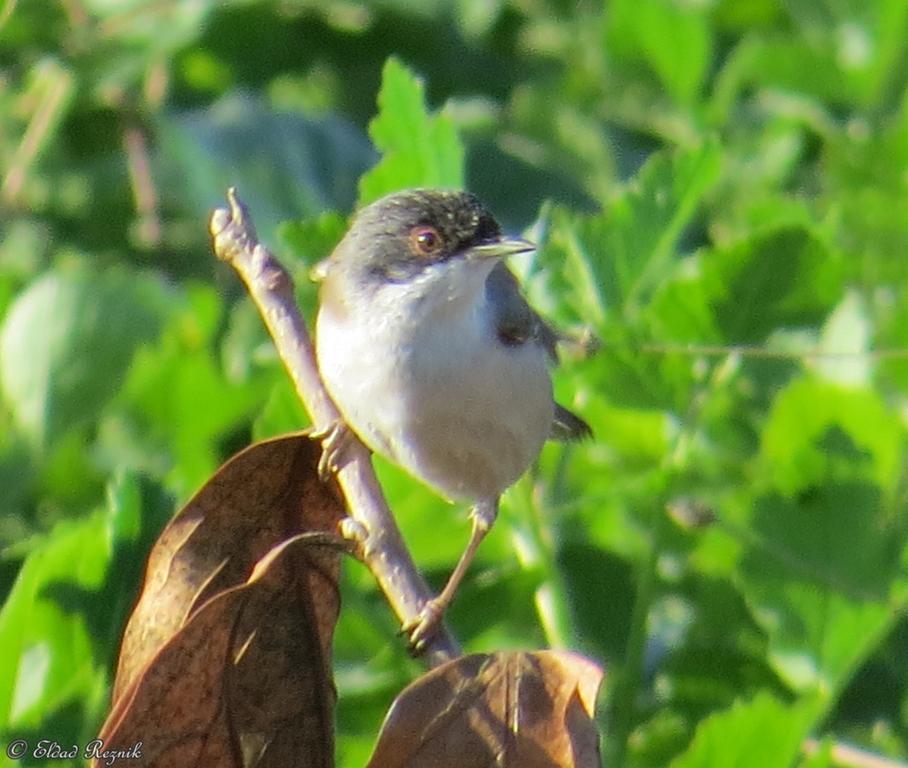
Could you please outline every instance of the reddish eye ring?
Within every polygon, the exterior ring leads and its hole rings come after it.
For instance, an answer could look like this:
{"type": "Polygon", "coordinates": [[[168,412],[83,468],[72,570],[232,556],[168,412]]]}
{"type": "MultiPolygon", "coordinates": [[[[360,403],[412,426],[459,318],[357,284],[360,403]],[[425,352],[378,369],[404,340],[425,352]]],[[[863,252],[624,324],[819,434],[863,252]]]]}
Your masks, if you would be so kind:
{"type": "Polygon", "coordinates": [[[442,246],[442,240],[440,235],[434,227],[426,225],[419,225],[412,228],[410,232],[410,246],[412,251],[416,254],[425,257],[431,256],[440,250],[442,246]]]}

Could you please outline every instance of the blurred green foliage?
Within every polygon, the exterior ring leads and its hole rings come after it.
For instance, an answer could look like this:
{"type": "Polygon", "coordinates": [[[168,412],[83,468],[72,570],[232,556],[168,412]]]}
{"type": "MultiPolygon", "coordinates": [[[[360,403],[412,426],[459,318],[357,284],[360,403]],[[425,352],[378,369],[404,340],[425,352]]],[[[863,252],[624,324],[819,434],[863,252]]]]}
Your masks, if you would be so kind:
{"type": "MultiPolygon", "coordinates": [[[[601,717],[609,766],[826,766],[839,740],[896,758],[908,758],[906,424],[908,381],[908,5],[901,0],[610,0],[464,0],[413,4],[392,0],[201,0],[191,3],[76,0],[0,4],[0,655],[0,743],[15,738],[85,744],[103,720],[119,634],[141,582],[142,561],[166,518],[234,451],[256,438],[302,427],[306,421],[255,312],[234,277],[210,255],[205,216],[236,183],[263,235],[295,273],[302,308],[311,318],[316,297],[307,270],[338,241],[353,206],[405,185],[467,185],[513,230],[527,230],[541,249],[515,265],[534,304],[561,326],[590,326],[604,343],[596,357],[566,360],[555,378],[559,396],[590,420],[597,438],[581,446],[547,448],[533,472],[512,490],[450,617],[469,651],[550,645],[580,649],[608,665],[601,717]],[[801,749],[809,736],[821,744],[810,758],[801,749]]],[[[419,671],[396,638],[394,621],[362,567],[346,568],[336,651],[339,766],[362,765],[390,700],[419,671]]],[[[379,472],[417,561],[441,585],[468,535],[464,517],[394,468],[380,463],[379,472]]]]}

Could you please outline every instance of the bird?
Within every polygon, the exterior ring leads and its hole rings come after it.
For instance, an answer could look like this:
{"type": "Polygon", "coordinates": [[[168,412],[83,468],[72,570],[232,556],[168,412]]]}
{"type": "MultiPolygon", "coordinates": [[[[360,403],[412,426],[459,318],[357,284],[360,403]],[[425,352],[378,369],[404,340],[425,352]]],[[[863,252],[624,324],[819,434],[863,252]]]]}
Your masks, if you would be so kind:
{"type": "MultiPolygon", "coordinates": [[[[439,595],[426,603],[416,619],[403,628],[417,651],[432,636],[466,573],[480,543],[496,520],[500,495],[523,475],[537,458],[546,439],[577,440],[591,435],[590,427],[581,418],[554,401],[550,367],[557,362],[556,347],[560,335],[532,309],[520,292],[518,281],[505,264],[508,257],[536,249],[526,239],[505,236],[495,216],[472,194],[462,190],[418,188],[392,193],[360,209],[333,253],[316,268],[321,282],[315,328],[316,359],[320,375],[347,428],[370,449],[397,464],[447,500],[470,503],[471,532],[467,546],[439,595]]],[[[324,441],[326,451],[344,441],[324,441]]]]}

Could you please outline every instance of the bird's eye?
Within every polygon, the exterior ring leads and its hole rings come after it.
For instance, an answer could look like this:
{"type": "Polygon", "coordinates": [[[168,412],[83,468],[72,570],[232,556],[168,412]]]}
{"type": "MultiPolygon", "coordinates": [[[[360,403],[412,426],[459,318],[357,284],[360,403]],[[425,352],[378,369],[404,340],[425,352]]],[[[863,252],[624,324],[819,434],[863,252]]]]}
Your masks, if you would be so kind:
{"type": "Polygon", "coordinates": [[[412,251],[416,254],[423,257],[429,257],[437,253],[442,248],[442,240],[437,230],[433,227],[425,225],[421,225],[413,228],[410,233],[410,246],[412,251]]]}

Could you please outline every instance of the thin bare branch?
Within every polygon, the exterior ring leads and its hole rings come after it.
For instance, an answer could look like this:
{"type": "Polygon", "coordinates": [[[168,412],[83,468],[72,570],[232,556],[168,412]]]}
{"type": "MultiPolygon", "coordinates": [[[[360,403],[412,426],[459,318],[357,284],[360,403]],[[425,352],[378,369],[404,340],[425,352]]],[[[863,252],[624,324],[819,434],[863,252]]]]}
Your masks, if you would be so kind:
{"type": "Polygon", "coordinates": [[[698,357],[716,357],[733,356],[781,360],[834,359],[858,359],[865,358],[869,360],[908,359],[908,348],[885,348],[863,351],[828,350],[821,347],[815,347],[800,349],[777,349],[756,345],[732,345],[685,343],[651,343],[629,344],[601,342],[598,348],[606,350],[623,349],[643,354],[660,355],[678,354],[698,357]]]}

